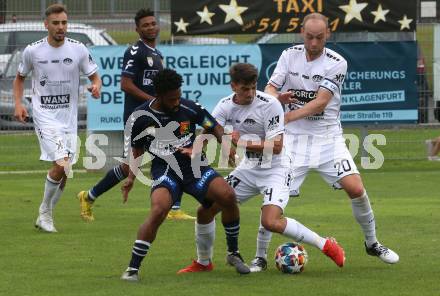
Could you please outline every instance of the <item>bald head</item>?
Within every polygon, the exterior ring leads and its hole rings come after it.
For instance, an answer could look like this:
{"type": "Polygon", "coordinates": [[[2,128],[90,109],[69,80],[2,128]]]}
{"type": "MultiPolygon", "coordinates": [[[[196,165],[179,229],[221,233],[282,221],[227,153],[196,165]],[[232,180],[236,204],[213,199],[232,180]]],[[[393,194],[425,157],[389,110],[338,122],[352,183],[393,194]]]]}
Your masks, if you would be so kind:
{"type": "Polygon", "coordinates": [[[328,18],[322,14],[320,13],[313,13],[306,15],[303,20],[302,26],[305,27],[308,21],[321,22],[324,24],[326,29],[329,27],[328,20],[328,18]]]}
{"type": "Polygon", "coordinates": [[[303,25],[301,29],[301,33],[303,37],[304,41],[304,46],[307,52],[307,57],[309,60],[313,60],[319,57],[322,53],[325,46],[327,40],[330,35],[330,31],[328,27],[328,19],[323,15],[319,13],[313,13],[308,15],[304,18],[303,25]]]}

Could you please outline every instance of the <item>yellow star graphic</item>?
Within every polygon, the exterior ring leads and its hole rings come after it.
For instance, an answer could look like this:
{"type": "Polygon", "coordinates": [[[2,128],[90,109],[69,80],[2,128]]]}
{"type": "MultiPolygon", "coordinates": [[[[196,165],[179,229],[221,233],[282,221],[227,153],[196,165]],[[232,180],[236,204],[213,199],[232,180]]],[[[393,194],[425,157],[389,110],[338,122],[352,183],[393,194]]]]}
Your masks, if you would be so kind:
{"type": "Polygon", "coordinates": [[[375,16],[374,23],[375,24],[379,21],[381,20],[385,22],[386,22],[386,17],[385,19],[386,14],[388,14],[390,10],[383,10],[381,4],[379,4],[377,9],[376,11],[372,11],[371,14],[373,14],[375,16]]]}
{"type": "Polygon", "coordinates": [[[241,18],[241,14],[248,9],[248,7],[240,6],[238,6],[236,0],[231,0],[229,5],[219,5],[219,6],[226,14],[225,22],[223,23],[226,23],[232,20],[236,21],[238,24],[243,25],[243,19],[241,18]]]}
{"type": "Polygon", "coordinates": [[[401,30],[402,30],[406,28],[409,30],[410,28],[410,24],[413,20],[414,19],[409,19],[408,20],[407,15],[404,15],[403,19],[398,21],[401,25],[400,31],[401,30]]]}
{"type": "Polygon", "coordinates": [[[362,21],[361,11],[369,4],[365,3],[357,3],[356,0],[350,0],[349,5],[343,5],[338,7],[345,12],[346,12],[345,21],[344,19],[344,24],[348,23],[354,18],[362,22],[363,20],[362,21]]]}
{"type": "Polygon", "coordinates": [[[180,18],[179,22],[174,22],[174,23],[177,27],[177,31],[175,32],[183,31],[181,32],[187,33],[187,29],[186,27],[190,24],[185,22],[184,22],[183,18],[180,18]]]}
{"type": "Polygon", "coordinates": [[[203,11],[198,11],[196,12],[200,17],[201,18],[200,23],[206,22],[211,25],[212,25],[212,21],[211,18],[216,14],[214,13],[209,12],[207,7],[205,4],[203,11]]]}

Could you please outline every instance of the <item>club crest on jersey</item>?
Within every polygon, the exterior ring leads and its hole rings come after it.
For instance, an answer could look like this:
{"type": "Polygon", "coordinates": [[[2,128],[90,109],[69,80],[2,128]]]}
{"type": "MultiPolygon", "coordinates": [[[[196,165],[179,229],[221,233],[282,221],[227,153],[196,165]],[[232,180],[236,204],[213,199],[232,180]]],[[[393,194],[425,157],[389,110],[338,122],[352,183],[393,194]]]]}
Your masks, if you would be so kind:
{"type": "Polygon", "coordinates": [[[153,58],[151,57],[147,57],[147,61],[149,66],[152,67],[154,63],[153,58]]]}
{"type": "Polygon", "coordinates": [[[63,62],[65,65],[69,65],[74,61],[70,58],[65,58],[63,61],[63,62]]]}
{"type": "Polygon", "coordinates": [[[188,134],[190,130],[190,122],[188,121],[183,121],[185,122],[180,122],[180,133],[181,135],[188,134]]]}
{"type": "Polygon", "coordinates": [[[42,75],[44,76],[40,77],[40,84],[43,88],[44,87],[48,78],[47,75],[42,75]]]}
{"type": "Polygon", "coordinates": [[[324,76],[318,75],[314,75],[312,78],[312,79],[314,82],[318,82],[322,81],[323,77],[324,76]]]}
{"type": "Polygon", "coordinates": [[[248,125],[252,125],[256,124],[256,121],[255,120],[251,118],[248,118],[244,120],[244,124],[248,125]]]}

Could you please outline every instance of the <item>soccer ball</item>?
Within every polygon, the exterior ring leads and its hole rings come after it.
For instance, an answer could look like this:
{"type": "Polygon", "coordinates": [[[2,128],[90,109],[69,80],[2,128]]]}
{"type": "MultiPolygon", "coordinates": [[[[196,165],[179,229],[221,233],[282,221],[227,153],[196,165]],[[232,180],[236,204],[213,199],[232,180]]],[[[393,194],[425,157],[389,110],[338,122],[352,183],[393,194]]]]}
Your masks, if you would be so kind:
{"type": "Polygon", "coordinates": [[[308,259],[308,255],[306,251],[303,246],[295,242],[289,242],[281,245],[276,249],[275,256],[275,262],[278,269],[279,270],[284,273],[291,274],[301,273],[303,271],[308,259]]]}

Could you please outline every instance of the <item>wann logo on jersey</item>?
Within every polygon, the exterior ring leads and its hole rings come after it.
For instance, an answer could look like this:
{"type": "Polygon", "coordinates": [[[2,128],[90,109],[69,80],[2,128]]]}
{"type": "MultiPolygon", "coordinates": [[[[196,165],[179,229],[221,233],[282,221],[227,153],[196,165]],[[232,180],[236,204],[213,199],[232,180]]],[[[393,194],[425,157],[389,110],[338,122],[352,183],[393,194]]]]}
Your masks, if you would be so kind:
{"type": "Polygon", "coordinates": [[[63,95],[57,95],[45,96],[41,96],[41,104],[46,105],[55,105],[66,104],[70,103],[70,94],[67,94],[63,95]]]}

